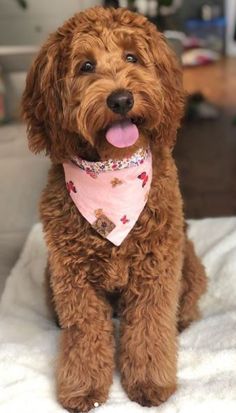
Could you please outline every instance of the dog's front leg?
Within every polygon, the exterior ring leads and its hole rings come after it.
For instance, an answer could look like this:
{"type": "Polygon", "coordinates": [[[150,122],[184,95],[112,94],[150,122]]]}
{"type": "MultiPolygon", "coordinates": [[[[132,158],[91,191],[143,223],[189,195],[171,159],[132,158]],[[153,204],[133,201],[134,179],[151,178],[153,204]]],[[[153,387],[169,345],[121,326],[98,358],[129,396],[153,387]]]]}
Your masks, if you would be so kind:
{"type": "Polygon", "coordinates": [[[181,256],[173,262],[173,256],[170,252],[172,262],[165,258],[160,260],[159,266],[156,262],[156,258],[151,253],[141,262],[133,265],[129,283],[123,294],[120,347],[120,367],[123,386],[131,400],[135,401],[144,406],[157,406],[166,400],[176,389],[177,342],[176,338],[177,308],[181,268],[181,256]]]}
{"type": "Polygon", "coordinates": [[[107,400],[109,389],[112,382],[114,363],[114,348],[113,327],[111,317],[111,309],[109,304],[101,297],[96,292],[92,287],[85,279],[82,274],[72,276],[68,269],[63,269],[60,265],[58,273],[55,267],[51,271],[51,281],[56,309],[62,329],[61,336],[60,350],[57,369],[57,389],[58,399],[65,408],[72,412],[85,412],[103,403],[107,400]]]}

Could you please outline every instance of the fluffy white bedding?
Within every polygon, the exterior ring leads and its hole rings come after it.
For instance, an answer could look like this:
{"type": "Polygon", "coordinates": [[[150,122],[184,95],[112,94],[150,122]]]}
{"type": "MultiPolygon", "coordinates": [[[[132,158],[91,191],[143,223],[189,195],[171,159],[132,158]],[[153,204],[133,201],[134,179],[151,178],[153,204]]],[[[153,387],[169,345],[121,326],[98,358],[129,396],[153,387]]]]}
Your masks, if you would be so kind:
{"type": "MultiPolygon", "coordinates": [[[[116,413],[154,412],[161,413],[236,413],[236,218],[223,218],[221,219],[209,219],[190,222],[189,235],[195,242],[198,252],[207,268],[209,279],[209,290],[200,303],[204,319],[195,323],[180,336],[179,366],[178,373],[179,390],[167,402],[158,408],[144,408],[128,400],[120,385],[118,374],[114,378],[114,383],[111,389],[109,401],[103,406],[97,408],[95,412],[116,413]]],[[[50,319],[45,305],[42,285],[46,255],[46,251],[42,236],[41,226],[37,224],[32,230],[20,258],[8,279],[0,304],[0,413],[57,413],[65,411],[55,400],[54,371],[59,332],[50,319]]]]}

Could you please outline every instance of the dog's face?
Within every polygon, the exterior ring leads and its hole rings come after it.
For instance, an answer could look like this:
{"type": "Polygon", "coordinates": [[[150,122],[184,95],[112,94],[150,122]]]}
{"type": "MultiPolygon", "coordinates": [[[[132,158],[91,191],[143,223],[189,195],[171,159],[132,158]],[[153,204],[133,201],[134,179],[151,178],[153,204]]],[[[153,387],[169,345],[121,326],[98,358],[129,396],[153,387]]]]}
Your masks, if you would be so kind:
{"type": "Polygon", "coordinates": [[[150,143],[172,145],[183,107],[183,96],[181,74],[175,58],[164,41],[163,37],[146,18],[123,9],[112,9],[94,8],[74,16],[52,35],[41,50],[28,76],[23,102],[23,110],[29,126],[29,143],[32,150],[36,152],[46,148],[54,159],[60,161],[82,153],[85,147],[88,152],[96,154],[101,158],[120,157],[150,143]]]}
{"type": "Polygon", "coordinates": [[[70,90],[70,103],[73,114],[69,123],[86,139],[101,152],[112,150],[111,146],[120,149],[143,143],[147,137],[146,130],[150,130],[158,124],[160,114],[163,109],[160,80],[157,78],[154,67],[142,30],[118,26],[112,30],[106,27],[99,33],[81,34],[75,43],[70,66],[70,74],[68,80],[68,90],[70,90]]]}

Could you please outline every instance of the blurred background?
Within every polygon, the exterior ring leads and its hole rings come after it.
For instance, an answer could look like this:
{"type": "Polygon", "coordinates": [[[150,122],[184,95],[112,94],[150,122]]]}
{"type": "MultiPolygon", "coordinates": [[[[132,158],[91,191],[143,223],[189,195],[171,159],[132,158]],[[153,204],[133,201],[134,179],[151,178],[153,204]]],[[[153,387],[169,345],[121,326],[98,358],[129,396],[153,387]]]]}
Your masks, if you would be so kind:
{"type": "Polygon", "coordinates": [[[37,220],[37,204],[40,192],[45,183],[49,162],[42,157],[35,157],[28,152],[25,127],[21,124],[19,114],[19,104],[28,68],[40,46],[47,36],[75,12],[94,5],[102,4],[106,6],[126,7],[144,14],[162,30],[182,63],[184,76],[184,85],[188,95],[185,116],[174,153],[179,170],[181,188],[184,199],[186,218],[197,218],[236,215],[236,27],[236,0],[104,0],[0,0],[0,190],[1,194],[0,213],[0,262],[4,273],[14,262],[18,254],[22,243],[33,222],[37,220]]]}

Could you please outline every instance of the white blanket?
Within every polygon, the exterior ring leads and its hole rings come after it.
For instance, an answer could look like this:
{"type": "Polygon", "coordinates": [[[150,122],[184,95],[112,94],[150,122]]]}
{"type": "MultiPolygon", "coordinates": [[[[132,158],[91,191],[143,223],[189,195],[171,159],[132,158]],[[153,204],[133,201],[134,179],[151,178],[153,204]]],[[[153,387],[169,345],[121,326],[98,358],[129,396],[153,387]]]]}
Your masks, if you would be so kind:
{"type": "MultiPolygon", "coordinates": [[[[155,413],[236,413],[236,218],[221,218],[190,222],[189,235],[195,242],[199,255],[203,258],[209,277],[209,287],[208,292],[201,301],[203,319],[195,323],[180,336],[180,343],[178,377],[179,389],[166,403],[159,407],[145,408],[128,400],[119,383],[119,376],[115,376],[109,399],[105,405],[96,409],[97,413],[128,413],[142,412],[155,413]]],[[[57,413],[66,411],[56,402],[54,372],[59,332],[47,313],[42,286],[44,269],[46,258],[46,249],[43,241],[41,227],[38,223],[32,230],[19,260],[8,279],[0,305],[0,413],[57,413]]]]}

